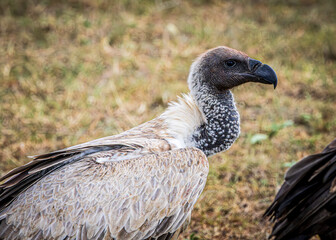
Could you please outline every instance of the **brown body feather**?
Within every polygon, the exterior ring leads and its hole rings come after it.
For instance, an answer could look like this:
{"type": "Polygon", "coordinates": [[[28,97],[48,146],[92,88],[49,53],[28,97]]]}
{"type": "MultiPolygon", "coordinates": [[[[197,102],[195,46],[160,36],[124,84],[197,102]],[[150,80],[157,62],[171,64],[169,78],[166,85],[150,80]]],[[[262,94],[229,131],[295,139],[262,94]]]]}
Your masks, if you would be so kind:
{"type": "Polygon", "coordinates": [[[309,239],[318,233],[321,239],[332,240],[336,239],[336,138],[320,153],[308,156],[297,163],[288,170],[285,177],[285,181],[277,194],[273,203],[267,210],[265,215],[271,218],[275,223],[271,237],[277,240],[292,239],[309,239]]]}

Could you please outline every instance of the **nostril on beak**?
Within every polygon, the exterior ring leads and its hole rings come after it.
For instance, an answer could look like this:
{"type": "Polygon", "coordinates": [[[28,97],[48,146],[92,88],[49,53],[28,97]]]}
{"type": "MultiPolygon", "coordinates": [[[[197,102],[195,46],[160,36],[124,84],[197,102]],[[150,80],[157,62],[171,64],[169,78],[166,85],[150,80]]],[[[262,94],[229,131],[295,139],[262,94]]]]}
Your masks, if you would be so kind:
{"type": "Polygon", "coordinates": [[[248,65],[250,71],[253,72],[260,66],[263,64],[259,61],[251,58],[249,58],[248,65]]]}

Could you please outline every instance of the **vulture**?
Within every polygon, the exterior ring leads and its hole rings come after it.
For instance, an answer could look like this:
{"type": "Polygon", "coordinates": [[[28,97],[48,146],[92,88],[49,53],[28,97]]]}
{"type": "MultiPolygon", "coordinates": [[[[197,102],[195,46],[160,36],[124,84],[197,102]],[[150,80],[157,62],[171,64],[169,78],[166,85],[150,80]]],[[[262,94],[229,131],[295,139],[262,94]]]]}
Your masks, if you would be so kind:
{"type": "Polygon", "coordinates": [[[230,89],[247,82],[254,82],[277,85],[277,76],[271,67],[249,57],[244,53],[227,47],[222,46],[210,50],[199,56],[191,66],[188,78],[190,93],[182,96],[175,102],[170,104],[166,111],[157,118],[119,134],[102,138],[48,153],[32,156],[32,161],[9,172],[1,178],[0,195],[0,239],[6,240],[25,239],[151,239],[176,239],[189,223],[192,210],[205,185],[209,168],[207,157],[228,149],[236,140],[240,132],[240,118],[230,89]]]}
{"type": "Polygon", "coordinates": [[[285,181],[278,192],[273,202],[264,214],[275,222],[270,238],[276,240],[307,240],[318,234],[321,240],[336,240],[336,138],[322,151],[323,152],[305,157],[290,168],[285,175],[285,181]]]}

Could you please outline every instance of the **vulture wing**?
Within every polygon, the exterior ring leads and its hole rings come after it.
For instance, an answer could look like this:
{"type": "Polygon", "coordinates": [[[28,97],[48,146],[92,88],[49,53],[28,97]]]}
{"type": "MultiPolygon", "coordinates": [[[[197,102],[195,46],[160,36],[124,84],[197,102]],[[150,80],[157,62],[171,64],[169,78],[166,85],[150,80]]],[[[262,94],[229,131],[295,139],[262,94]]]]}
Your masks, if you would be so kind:
{"type": "Polygon", "coordinates": [[[289,169],[285,176],[285,181],[276,196],[274,201],[264,214],[271,218],[275,223],[271,236],[276,240],[289,239],[308,239],[317,234],[323,239],[336,239],[336,146],[336,138],[320,153],[308,156],[297,163],[289,169]]]}
{"type": "MultiPolygon", "coordinates": [[[[190,217],[191,211],[197,199],[205,186],[208,170],[208,160],[201,150],[193,148],[186,148],[163,151],[153,151],[140,145],[145,143],[144,138],[133,142],[128,139],[126,144],[109,142],[109,144],[85,144],[43,155],[35,156],[33,161],[20,168],[15,169],[1,179],[9,179],[0,187],[0,239],[158,239],[175,239],[190,217]]],[[[158,144],[159,140],[155,140],[152,145],[158,144]]]]}

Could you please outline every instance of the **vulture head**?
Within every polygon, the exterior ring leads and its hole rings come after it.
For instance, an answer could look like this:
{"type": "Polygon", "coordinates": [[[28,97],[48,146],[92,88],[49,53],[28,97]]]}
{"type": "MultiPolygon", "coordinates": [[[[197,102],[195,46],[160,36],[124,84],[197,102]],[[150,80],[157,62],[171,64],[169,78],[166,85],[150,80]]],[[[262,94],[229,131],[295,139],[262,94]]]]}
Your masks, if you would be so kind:
{"type": "Polygon", "coordinates": [[[240,119],[238,109],[236,108],[234,99],[230,89],[242,84],[249,82],[256,82],[266,84],[273,84],[274,88],[277,86],[277,77],[273,69],[269,66],[249,57],[245,53],[226,47],[222,46],[210,50],[204,53],[197,58],[191,66],[188,81],[191,96],[199,111],[194,111],[189,114],[184,114],[188,111],[182,111],[180,123],[187,119],[198,119],[192,124],[188,124],[180,125],[172,121],[175,129],[179,126],[178,134],[186,145],[184,146],[200,148],[207,156],[209,156],[228,149],[238,137],[240,133],[240,119]],[[194,112],[199,112],[198,116],[193,116],[194,112]]]}
{"type": "Polygon", "coordinates": [[[275,89],[277,85],[277,77],[275,71],[269,66],[257,60],[250,58],[244,53],[227,47],[222,46],[209,50],[203,54],[192,64],[188,80],[190,90],[195,93],[202,91],[203,88],[214,93],[221,93],[234,87],[249,82],[257,82],[267,84],[273,84],[275,89]]]}

